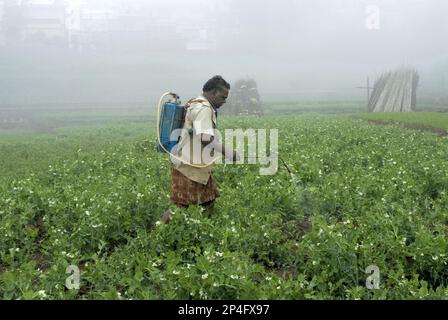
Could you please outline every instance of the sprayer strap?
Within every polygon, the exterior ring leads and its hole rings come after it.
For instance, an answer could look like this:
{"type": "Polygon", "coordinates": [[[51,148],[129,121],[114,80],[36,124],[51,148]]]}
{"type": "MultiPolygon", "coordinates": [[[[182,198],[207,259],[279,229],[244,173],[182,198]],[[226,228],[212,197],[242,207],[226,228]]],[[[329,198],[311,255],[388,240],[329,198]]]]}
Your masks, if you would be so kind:
{"type": "Polygon", "coordinates": [[[208,101],[204,99],[192,98],[194,99],[190,99],[186,104],[186,106],[187,108],[190,104],[195,103],[207,103],[208,101]]]}

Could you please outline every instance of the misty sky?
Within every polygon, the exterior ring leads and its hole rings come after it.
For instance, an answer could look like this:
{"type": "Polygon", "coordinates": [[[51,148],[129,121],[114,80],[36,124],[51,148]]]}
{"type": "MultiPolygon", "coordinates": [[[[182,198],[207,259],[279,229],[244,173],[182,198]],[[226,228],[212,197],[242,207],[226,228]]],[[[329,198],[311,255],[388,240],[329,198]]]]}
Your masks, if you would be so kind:
{"type": "MultiPolygon", "coordinates": [[[[150,41],[137,31],[133,36],[142,46],[124,53],[119,47],[111,52],[85,52],[80,56],[49,48],[40,49],[40,55],[36,55],[33,47],[21,48],[29,53],[8,58],[16,67],[4,67],[0,79],[0,97],[5,101],[51,100],[54,91],[58,92],[58,101],[70,101],[82,97],[82,101],[107,101],[113,99],[131,103],[136,102],[153,101],[162,91],[173,90],[185,95],[199,93],[203,83],[214,74],[221,74],[231,82],[249,76],[257,79],[262,95],[278,98],[308,98],[319,94],[361,99],[366,94],[355,86],[364,85],[367,74],[373,79],[382,72],[407,64],[414,66],[421,74],[422,89],[426,94],[439,93],[448,89],[448,0],[278,0],[274,1],[236,0],[88,0],[88,6],[93,10],[128,10],[134,6],[154,24],[150,29],[156,34],[159,27],[167,36],[153,36],[150,41]],[[170,43],[177,44],[179,34],[185,43],[172,49],[167,48],[170,43]],[[194,46],[203,42],[210,47],[206,50],[194,50],[194,46]],[[155,52],[148,52],[148,48],[165,48],[155,52]],[[26,72],[31,64],[33,72],[26,72]]],[[[10,45],[0,46],[0,55],[12,50],[10,45]]],[[[83,0],[68,0],[73,4],[83,5],[83,0]]]]}

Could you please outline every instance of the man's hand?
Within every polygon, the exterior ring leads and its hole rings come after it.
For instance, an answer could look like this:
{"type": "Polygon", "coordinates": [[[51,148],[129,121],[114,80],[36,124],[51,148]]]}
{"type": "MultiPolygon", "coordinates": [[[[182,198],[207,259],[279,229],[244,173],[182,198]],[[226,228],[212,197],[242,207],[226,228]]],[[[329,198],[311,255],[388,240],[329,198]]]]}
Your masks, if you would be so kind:
{"type": "Polygon", "coordinates": [[[207,145],[223,155],[227,160],[235,162],[240,161],[240,157],[238,153],[236,151],[232,150],[226,150],[224,146],[219,142],[214,139],[214,137],[206,134],[202,134],[201,138],[203,145],[207,145]]]}

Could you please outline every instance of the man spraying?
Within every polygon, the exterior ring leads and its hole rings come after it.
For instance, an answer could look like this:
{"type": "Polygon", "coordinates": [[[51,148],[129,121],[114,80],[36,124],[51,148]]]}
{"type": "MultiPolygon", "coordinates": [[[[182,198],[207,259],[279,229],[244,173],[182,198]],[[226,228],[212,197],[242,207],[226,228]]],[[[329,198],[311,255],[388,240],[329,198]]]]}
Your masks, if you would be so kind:
{"type": "MultiPolygon", "coordinates": [[[[171,158],[171,192],[170,199],[178,208],[185,208],[191,205],[200,205],[208,209],[212,207],[216,198],[220,196],[219,191],[212,175],[213,162],[203,158],[204,151],[211,150],[221,153],[229,161],[239,161],[240,157],[235,150],[226,150],[217,137],[217,110],[225,104],[230,90],[230,84],[224,80],[221,76],[217,75],[207,81],[203,87],[203,94],[187,103],[187,110],[180,140],[174,151],[175,156],[171,158]]],[[[169,208],[162,216],[162,222],[169,223],[172,218],[172,212],[169,208]]]]}

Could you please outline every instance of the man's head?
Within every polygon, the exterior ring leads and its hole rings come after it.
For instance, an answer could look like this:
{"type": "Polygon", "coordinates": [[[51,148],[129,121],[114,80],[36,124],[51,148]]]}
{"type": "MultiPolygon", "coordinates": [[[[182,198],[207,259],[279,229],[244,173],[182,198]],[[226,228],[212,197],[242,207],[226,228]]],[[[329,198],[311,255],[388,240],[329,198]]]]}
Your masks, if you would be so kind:
{"type": "Polygon", "coordinates": [[[203,87],[203,91],[204,97],[208,99],[214,108],[219,108],[225,103],[229,93],[230,89],[230,84],[225,81],[221,76],[217,75],[207,81],[203,87]]]}

